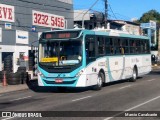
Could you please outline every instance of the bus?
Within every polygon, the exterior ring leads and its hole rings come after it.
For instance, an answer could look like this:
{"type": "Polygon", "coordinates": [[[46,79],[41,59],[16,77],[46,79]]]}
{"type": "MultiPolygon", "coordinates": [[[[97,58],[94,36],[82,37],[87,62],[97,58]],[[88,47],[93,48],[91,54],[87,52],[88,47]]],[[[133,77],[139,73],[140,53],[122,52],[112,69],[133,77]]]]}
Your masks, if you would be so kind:
{"type": "Polygon", "coordinates": [[[43,32],[39,40],[38,57],[38,86],[44,86],[57,87],[58,89],[63,90],[68,87],[85,87],[92,86],[96,90],[100,90],[105,83],[126,79],[130,79],[132,81],[136,81],[137,77],[147,74],[151,71],[151,61],[150,46],[148,37],[144,36],[133,35],[122,32],[107,31],[107,30],[102,31],[78,29],[74,29],[72,30],[59,30],[48,32],[43,32]]]}

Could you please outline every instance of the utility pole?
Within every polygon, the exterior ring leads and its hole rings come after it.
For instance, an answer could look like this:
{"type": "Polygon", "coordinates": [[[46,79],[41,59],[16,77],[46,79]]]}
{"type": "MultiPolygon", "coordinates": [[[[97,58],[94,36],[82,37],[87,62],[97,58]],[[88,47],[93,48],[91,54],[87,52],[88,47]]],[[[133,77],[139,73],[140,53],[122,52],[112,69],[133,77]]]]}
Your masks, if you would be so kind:
{"type": "Polygon", "coordinates": [[[107,28],[107,24],[108,14],[108,0],[104,0],[105,6],[105,20],[104,18],[105,22],[105,28],[107,28]]]}

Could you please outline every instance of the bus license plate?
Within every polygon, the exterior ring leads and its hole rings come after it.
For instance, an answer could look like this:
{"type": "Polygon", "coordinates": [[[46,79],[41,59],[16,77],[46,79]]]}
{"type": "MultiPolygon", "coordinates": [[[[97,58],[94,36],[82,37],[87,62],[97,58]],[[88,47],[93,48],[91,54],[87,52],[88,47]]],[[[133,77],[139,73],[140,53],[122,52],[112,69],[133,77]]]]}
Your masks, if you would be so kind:
{"type": "Polygon", "coordinates": [[[55,79],[55,82],[58,83],[62,83],[63,81],[63,79],[55,79]]]}

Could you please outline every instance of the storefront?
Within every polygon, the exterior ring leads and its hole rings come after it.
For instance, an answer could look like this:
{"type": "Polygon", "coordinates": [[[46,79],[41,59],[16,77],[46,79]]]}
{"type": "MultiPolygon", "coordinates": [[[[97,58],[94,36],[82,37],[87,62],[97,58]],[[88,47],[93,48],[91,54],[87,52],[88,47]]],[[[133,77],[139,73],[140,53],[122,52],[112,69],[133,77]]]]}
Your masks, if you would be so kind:
{"type": "MultiPolygon", "coordinates": [[[[10,71],[16,72],[18,67],[21,66],[26,66],[28,69],[29,53],[30,49],[31,51],[31,45],[33,42],[38,40],[38,38],[43,31],[49,31],[57,29],[69,29],[73,28],[73,7],[72,0],[45,0],[40,1],[36,0],[35,1],[29,0],[19,1],[21,0],[8,0],[6,1],[1,1],[0,4],[0,71],[11,68],[10,69],[10,71]]],[[[36,41],[33,45],[37,45],[36,41]]]]}

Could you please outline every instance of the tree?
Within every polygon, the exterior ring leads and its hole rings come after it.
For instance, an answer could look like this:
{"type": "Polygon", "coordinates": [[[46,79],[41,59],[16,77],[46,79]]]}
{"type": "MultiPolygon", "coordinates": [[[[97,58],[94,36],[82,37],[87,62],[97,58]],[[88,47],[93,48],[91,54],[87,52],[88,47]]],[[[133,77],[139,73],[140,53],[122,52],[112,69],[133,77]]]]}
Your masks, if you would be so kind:
{"type": "Polygon", "coordinates": [[[160,13],[155,10],[151,10],[147,12],[142,15],[138,22],[143,23],[147,23],[151,20],[158,21],[156,22],[160,24],[160,13]]]}

